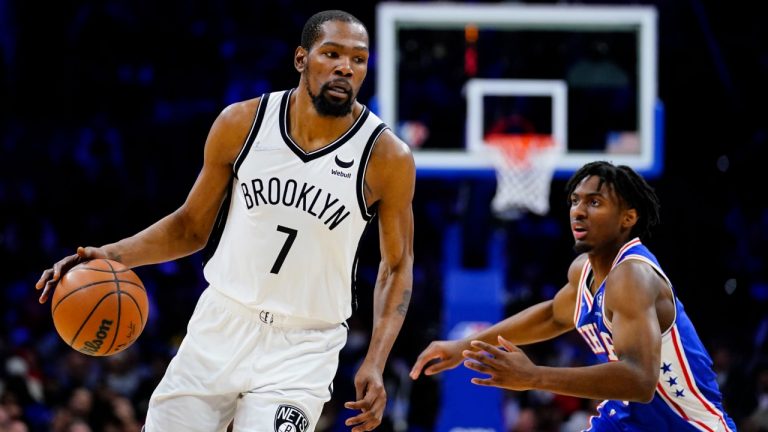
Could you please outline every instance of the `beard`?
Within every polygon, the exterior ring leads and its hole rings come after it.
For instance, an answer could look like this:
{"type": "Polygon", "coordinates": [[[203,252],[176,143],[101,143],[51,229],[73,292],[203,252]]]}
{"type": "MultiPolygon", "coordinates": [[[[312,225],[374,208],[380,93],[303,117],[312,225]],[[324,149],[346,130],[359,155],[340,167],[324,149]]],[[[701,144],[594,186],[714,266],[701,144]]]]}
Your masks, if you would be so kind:
{"type": "Polygon", "coordinates": [[[576,241],[576,242],[573,247],[573,250],[578,254],[586,253],[591,251],[593,249],[592,245],[591,245],[587,243],[576,241]]]}
{"type": "Polygon", "coordinates": [[[332,82],[324,83],[316,95],[311,92],[309,85],[309,79],[306,80],[306,90],[312,101],[313,105],[320,116],[335,117],[343,117],[351,113],[353,104],[355,99],[351,91],[347,92],[347,98],[343,99],[339,99],[329,95],[328,94],[329,89],[332,82]]]}

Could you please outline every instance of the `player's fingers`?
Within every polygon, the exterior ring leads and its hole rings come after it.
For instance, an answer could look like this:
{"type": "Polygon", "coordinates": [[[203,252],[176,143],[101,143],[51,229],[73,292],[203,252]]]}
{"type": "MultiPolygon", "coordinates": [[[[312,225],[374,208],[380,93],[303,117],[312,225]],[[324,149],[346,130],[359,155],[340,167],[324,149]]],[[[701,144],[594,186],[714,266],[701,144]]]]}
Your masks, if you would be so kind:
{"type": "Polygon", "coordinates": [[[107,258],[106,254],[99,248],[89,246],[87,247],[78,247],[77,252],[78,263],[95,259],[100,258],[107,258]]]}
{"type": "Polygon", "coordinates": [[[357,409],[363,412],[349,419],[344,423],[348,426],[356,426],[353,430],[364,431],[372,430],[380,424],[386,403],[386,391],[383,385],[378,384],[375,382],[369,382],[365,388],[364,397],[353,402],[345,403],[345,407],[351,409],[357,409]]]}
{"type": "Polygon", "coordinates": [[[372,411],[375,415],[380,413],[383,409],[386,399],[386,391],[383,385],[373,382],[366,387],[365,395],[363,399],[366,407],[366,411],[372,411]]]}
{"type": "Polygon", "coordinates": [[[45,286],[43,290],[39,299],[39,303],[41,303],[41,304],[46,302],[51,292],[55,287],[58,281],[50,280],[49,281],[45,283],[45,286]]]}
{"type": "Polygon", "coordinates": [[[356,432],[371,431],[381,424],[382,413],[377,413],[373,411],[368,411],[349,418],[345,422],[345,426],[353,427],[351,432],[356,432]]]}
{"type": "Polygon", "coordinates": [[[63,273],[65,273],[69,268],[69,262],[72,261],[73,257],[76,257],[78,255],[72,255],[74,256],[69,256],[57,262],[53,266],[53,272],[52,281],[58,281],[63,273]]]}
{"type": "Polygon", "coordinates": [[[466,350],[462,352],[463,357],[469,359],[486,364],[490,364],[495,361],[495,357],[489,355],[483,351],[478,351],[466,350]]]}
{"type": "Polygon", "coordinates": [[[514,345],[509,341],[502,336],[498,334],[498,339],[500,343],[507,351],[512,352],[521,352],[522,350],[514,345]]]}
{"type": "Polygon", "coordinates": [[[93,248],[89,247],[82,247],[82,246],[77,248],[77,256],[82,259],[88,259],[91,253],[93,248]]]}
{"type": "Polygon", "coordinates": [[[419,354],[419,355],[411,370],[410,375],[411,379],[416,379],[421,373],[425,365],[430,361],[437,358],[440,358],[438,354],[431,351],[430,348],[427,348],[419,354]]]}
{"type": "Polygon", "coordinates": [[[414,365],[409,373],[409,376],[412,380],[416,380],[420,375],[422,370],[422,366],[417,364],[414,364],[414,365]]]}
{"type": "Polygon", "coordinates": [[[414,380],[417,379],[420,375],[422,371],[423,367],[426,362],[422,361],[421,358],[423,357],[419,356],[413,366],[409,374],[410,378],[414,380]]]}
{"type": "Polygon", "coordinates": [[[373,418],[374,414],[372,411],[365,411],[347,419],[345,422],[345,426],[352,426],[359,425],[363,424],[373,418]]]}
{"type": "Polygon", "coordinates": [[[64,258],[55,264],[54,265],[54,280],[57,280],[72,268],[81,263],[87,261],[91,259],[89,253],[86,248],[83,253],[86,255],[82,256],[80,250],[84,248],[79,247],[77,253],[64,258]]]}
{"type": "Polygon", "coordinates": [[[471,381],[472,384],[484,386],[494,386],[494,383],[492,378],[488,378],[482,379],[484,378],[472,378],[471,381]]]}
{"type": "Polygon", "coordinates": [[[345,408],[355,410],[369,411],[370,410],[370,406],[367,400],[361,399],[362,400],[358,400],[351,402],[346,402],[344,405],[345,408]]]}
{"type": "Polygon", "coordinates": [[[42,289],[45,287],[46,283],[51,277],[53,270],[51,269],[46,269],[42,274],[39,280],[35,285],[35,288],[38,290],[42,289]]]}
{"type": "Polygon", "coordinates": [[[462,364],[469,369],[486,374],[491,374],[495,371],[493,368],[485,363],[469,360],[467,360],[462,364]]]}
{"type": "Polygon", "coordinates": [[[367,385],[367,383],[365,382],[357,382],[356,380],[355,384],[356,394],[356,400],[361,402],[364,398],[367,385]]]}
{"type": "Polygon", "coordinates": [[[381,419],[374,418],[367,421],[360,425],[356,426],[352,428],[352,432],[361,432],[372,431],[381,424],[381,419]]]}
{"type": "Polygon", "coordinates": [[[357,400],[353,402],[346,402],[344,406],[349,409],[361,410],[365,412],[371,411],[374,407],[375,401],[382,396],[386,399],[386,395],[383,386],[371,384],[360,384],[361,390],[358,390],[357,400]]]}
{"type": "MultiPolygon", "coordinates": [[[[497,368],[498,364],[497,355],[501,354],[501,351],[497,350],[493,353],[488,352],[483,350],[477,351],[470,350],[466,350],[462,352],[464,358],[487,365],[491,368],[497,368]]],[[[486,344],[486,348],[490,348],[490,345],[486,344]]]]}
{"type": "Polygon", "coordinates": [[[47,300],[49,291],[50,290],[46,287],[42,292],[38,300],[40,304],[44,304],[47,300]]]}
{"type": "Polygon", "coordinates": [[[472,341],[470,345],[481,350],[485,351],[489,354],[494,357],[503,353],[498,347],[492,345],[482,341],[476,340],[472,341]]]}
{"type": "Polygon", "coordinates": [[[451,364],[450,362],[444,361],[440,361],[430,366],[424,370],[424,374],[428,376],[434,375],[440,373],[444,371],[452,368],[456,364],[451,364]]]}

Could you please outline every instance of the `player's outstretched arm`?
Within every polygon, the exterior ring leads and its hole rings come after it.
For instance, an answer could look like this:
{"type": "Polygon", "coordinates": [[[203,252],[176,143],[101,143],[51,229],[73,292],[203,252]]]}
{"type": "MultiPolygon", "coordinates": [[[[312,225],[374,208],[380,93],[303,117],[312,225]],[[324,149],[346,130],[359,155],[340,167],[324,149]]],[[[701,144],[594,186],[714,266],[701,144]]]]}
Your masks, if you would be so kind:
{"type": "Polygon", "coordinates": [[[252,100],[231,105],[222,111],[211,127],[205,146],[203,167],[186,200],[177,210],[134,236],[98,248],[90,247],[79,249],[77,253],[62,259],[44,272],[35,287],[42,291],[40,302],[45,302],[61,276],[78,263],[96,258],[110,258],[131,267],[168,261],[191,254],[201,249],[206,243],[231,180],[233,163],[243,145],[259,100],[252,100]]]}
{"type": "Polygon", "coordinates": [[[523,352],[509,341],[499,339],[504,350],[482,341],[473,341],[472,346],[480,351],[467,350],[463,352],[467,360],[464,364],[469,368],[489,376],[485,378],[473,378],[472,382],[479,385],[493,386],[514,390],[526,390],[535,389],[590,399],[605,399],[647,402],[653,398],[659,373],[661,342],[661,334],[656,309],[656,303],[661,287],[661,280],[649,266],[637,263],[627,262],[613,270],[606,281],[605,310],[613,312],[611,317],[613,341],[604,335],[601,339],[612,361],[588,367],[558,368],[543,367],[533,364],[523,352]]]}
{"type": "Polygon", "coordinates": [[[433,375],[456,367],[465,360],[463,354],[464,350],[478,350],[470,344],[475,339],[494,346],[499,344],[497,338],[502,335],[516,345],[524,345],[551,339],[574,328],[573,315],[576,302],[577,285],[581,269],[586,259],[585,255],[574,260],[570,267],[568,274],[569,281],[556,295],[553,299],[532,306],[476,334],[464,339],[449,341],[434,341],[419,355],[410,372],[411,379],[417,379],[422,372],[426,375],[433,375]]]}
{"type": "Polygon", "coordinates": [[[346,425],[353,426],[352,432],[371,431],[381,423],[387,397],[382,376],[389,353],[402,326],[409,304],[412,288],[413,247],[414,225],[411,205],[415,184],[415,167],[411,153],[407,146],[390,132],[386,130],[380,137],[375,147],[366,177],[367,198],[369,203],[378,202],[378,210],[381,259],[374,294],[373,329],[367,354],[355,377],[356,400],[344,403],[347,409],[361,410],[361,413],[346,420],[346,425]]]}

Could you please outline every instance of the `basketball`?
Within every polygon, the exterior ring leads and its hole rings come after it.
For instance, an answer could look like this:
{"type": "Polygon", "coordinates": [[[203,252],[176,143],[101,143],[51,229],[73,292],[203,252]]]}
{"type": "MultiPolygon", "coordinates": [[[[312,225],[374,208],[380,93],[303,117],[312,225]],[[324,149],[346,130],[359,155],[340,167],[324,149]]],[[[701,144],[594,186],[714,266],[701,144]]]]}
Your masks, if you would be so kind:
{"type": "Polygon", "coordinates": [[[95,259],[75,266],[61,277],[54,291],[52,299],[52,316],[54,325],[59,335],[66,343],[79,352],[92,356],[109,356],[124,350],[133,344],[144,329],[148,315],[148,297],[142,282],[132,270],[118,262],[106,259],[95,259]]]}

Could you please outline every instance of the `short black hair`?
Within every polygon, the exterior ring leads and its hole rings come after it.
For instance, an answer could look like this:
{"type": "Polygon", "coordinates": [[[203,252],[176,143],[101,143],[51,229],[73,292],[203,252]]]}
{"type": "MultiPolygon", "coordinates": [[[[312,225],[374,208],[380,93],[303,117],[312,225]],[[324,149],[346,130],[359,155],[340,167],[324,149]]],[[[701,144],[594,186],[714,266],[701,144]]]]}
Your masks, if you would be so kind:
{"type": "Polygon", "coordinates": [[[367,35],[368,31],[362,22],[350,13],[340,10],[325,10],[317,13],[311,16],[306,22],[303,28],[301,38],[301,46],[309,52],[312,45],[317,41],[321,34],[321,27],[325,22],[332,21],[338,21],[362,25],[367,35]]]}
{"type": "Polygon", "coordinates": [[[585,178],[592,176],[600,177],[600,188],[605,183],[611,184],[617,194],[630,208],[634,208],[638,213],[638,221],[632,229],[631,234],[642,239],[650,237],[652,227],[660,223],[660,205],[659,200],[653,188],[638,174],[630,167],[623,165],[615,165],[606,161],[596,161],[585,165],[575,172],[566,185],[566,198],[570,203],[570,198],[578,184],[585,178]]]}

